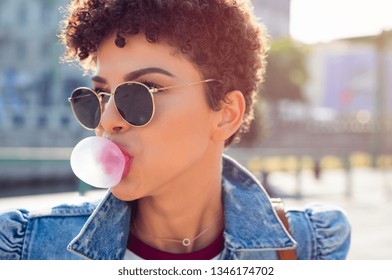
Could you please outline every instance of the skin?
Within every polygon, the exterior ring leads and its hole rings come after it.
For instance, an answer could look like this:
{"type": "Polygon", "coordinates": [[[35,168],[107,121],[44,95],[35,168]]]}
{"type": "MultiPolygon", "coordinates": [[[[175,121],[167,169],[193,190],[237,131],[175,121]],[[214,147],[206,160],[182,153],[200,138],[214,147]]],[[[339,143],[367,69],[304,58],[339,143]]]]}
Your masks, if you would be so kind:
{"type": "MultiPolygon", "coordinates": [[[[223,221],[221,191],[221,157],[224,147],[224,141],[237,130],[241,123],[245,106],[242,94],[236,90],[228,94],[230,103],[225,103],[220,111],[213,111],[208,107],[205,95],[205,83],[167,90],[154,95],[155,105],[155,115],[150,123],[143,127],[134,127],[127,124],[117,112],[112,99],[107,103],[103,113],[100,126],[96,130],[97,135],[106,137],[123,146],[133,158],[130,172],[111,192],[118,198],[125,201],[138,200],[138,210],[134,222],[133,234],[149,245],[167,252],[180,253],[198,250],[212,242],[223,229],[223,221]],[[205,229],[209,226],[209,230],[188,247],[159,238],[182,239],[186,237],[192,238],[205,229]]],[[[96,71],[92,80],[95,88],[103,89],[107,92],[113,92],[117,85],[132,78],[133,81],[143,82],[147,81],[163,87],[188,83],[214,77],[203,77],[194,64],[168,46],[162,43],[149,44],[141,34],[127,38],[125,48],[115,47],[113,36],[103,41],[98,50],[96,71]],[[130,73],[140,73],[139,69],[158,68],[165,71],[150,70],[137,77],[124,77],[130,73]]]]}

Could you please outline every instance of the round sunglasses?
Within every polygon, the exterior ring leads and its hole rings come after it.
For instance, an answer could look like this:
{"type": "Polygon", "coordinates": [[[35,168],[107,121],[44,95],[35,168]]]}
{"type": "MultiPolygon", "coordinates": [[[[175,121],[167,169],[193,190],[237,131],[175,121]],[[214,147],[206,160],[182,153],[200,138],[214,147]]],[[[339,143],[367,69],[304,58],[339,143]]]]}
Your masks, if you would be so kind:
{"type": "Polygon", "coordinates": [[[124,121],[131,125],[131,126],[140,127],[146,126],[152,119],[155,111],[155,106],[153,94],[165,90],[204,83],[220,81],[213,79],[207,79],[200,81],[184,84],[158,88],[154,87],[151,88],[144,84],[139,82],[125,82],[118,85],[113,93],[100,92],[98,93],[91,89],[86,87],[81,87],[74,90],[68,99],[71,105],[73,113],[79,123],[86,129],[93,130],[97,128],[100,124],[103,111],[103,97],[107,96],[109,97],[113,96],[115,108],[124,121]]]}

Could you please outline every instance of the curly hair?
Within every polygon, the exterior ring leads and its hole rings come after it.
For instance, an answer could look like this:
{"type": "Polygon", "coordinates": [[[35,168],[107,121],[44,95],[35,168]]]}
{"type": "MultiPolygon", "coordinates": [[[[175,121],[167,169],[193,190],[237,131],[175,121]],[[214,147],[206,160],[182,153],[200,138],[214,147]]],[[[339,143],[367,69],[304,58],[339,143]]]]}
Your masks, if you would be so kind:
{"type": "Polygon", "coordinates": [[[211,109],[218,110],[227,93],[233,90],[240,90],[244,96],[246,103],[245,115],[240,129],[225,142],[225,146],[229,145],[235,140],[239,140],[240,133],[247,131],[253,118],[253,106],[258,88],[263,79],[266,63],[266,54],[269,48],[269,42],[268,35],[263,25],[257,22],[252,10],[250,0],[79,0],[72,0],[68,7],[66,16],[62,23],[59,36],[66,49],[63,59],[67,61],[78,61],[86,71],[94,69],[96,62],[97,49],[102,41],[112,34],[116,34],[115,45],[120,48],[126,44],[126,37],[142,33],[149,43],[162,42],[172,47],[178,52],[186,56],[199,70],[204,78],[214,78],[220,80],[224,83],[210,83],[207,87],[208,102],[211,109]]]}

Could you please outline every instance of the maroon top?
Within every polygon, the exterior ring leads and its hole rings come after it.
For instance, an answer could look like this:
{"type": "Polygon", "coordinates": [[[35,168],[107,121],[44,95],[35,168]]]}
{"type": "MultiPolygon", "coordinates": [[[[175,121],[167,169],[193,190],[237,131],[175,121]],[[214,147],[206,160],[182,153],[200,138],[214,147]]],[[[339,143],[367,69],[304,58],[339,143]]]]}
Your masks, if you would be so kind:
{"type": "Polygon", "coordinates": [[[128,241],[127,248],[135,254],[141,258],[147,260],[209,260],[215,257],[223,251],[224,245],[223,231],[211,244],[204,248],[194,252],[186,253],[171,253],[162,251],[152,247],[144,243],[136,237],[132,235],[128,241]]]}

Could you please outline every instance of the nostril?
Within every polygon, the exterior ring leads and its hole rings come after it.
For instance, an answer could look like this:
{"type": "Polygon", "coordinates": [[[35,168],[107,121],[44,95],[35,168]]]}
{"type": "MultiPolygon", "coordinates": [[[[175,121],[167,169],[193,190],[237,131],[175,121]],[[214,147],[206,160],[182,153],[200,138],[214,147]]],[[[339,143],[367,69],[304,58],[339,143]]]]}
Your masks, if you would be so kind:
{"type": "Polygon", "coordinates": [[[113,126],[113,131],[116,133],[118,133],[124,128],[120,126],[115,126],[114,128],[113,126]]]}

